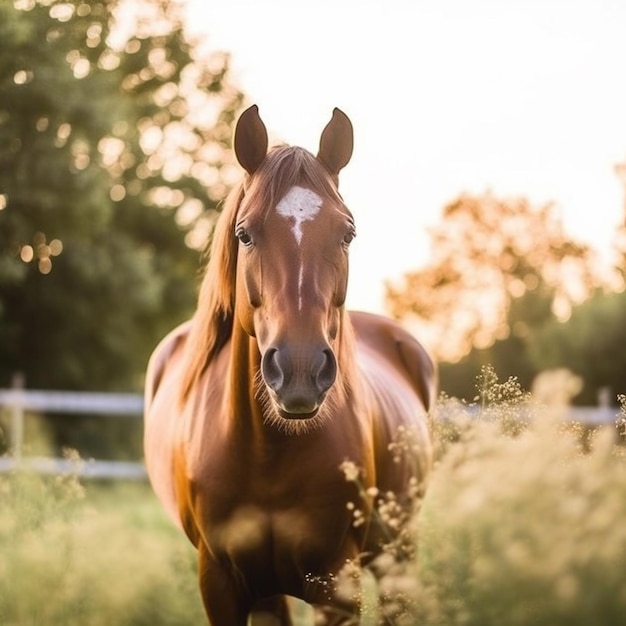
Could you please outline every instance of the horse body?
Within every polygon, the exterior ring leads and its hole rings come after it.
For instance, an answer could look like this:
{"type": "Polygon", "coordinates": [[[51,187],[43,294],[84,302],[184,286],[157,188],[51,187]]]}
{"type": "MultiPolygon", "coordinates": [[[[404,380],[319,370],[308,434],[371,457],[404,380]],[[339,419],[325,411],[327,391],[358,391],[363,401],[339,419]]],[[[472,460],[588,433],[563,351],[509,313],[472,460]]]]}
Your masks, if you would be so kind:
{"type": "MultiPolygon", "coordinates": [[[[352,614],[356,608],[319,582],[337,573],[348,559],[380,550],[381,537],[373,524],[356,525],[348,503],[361,506],[359,489],[376,488],[403,496],[414,471],[409,459],[392,460],[388,447],[400,425],[417,431],[417,479],[425,481],[430,465],[430,444],[423,416],[434,398],[434,368],[423,348],[394,322],[381,317],[343,311],[347,273],[346,251],[353,223],[335,192],[337,163],[347,160],[336,144],[337,128],[323,135],[318,159],[330,170],[329,185],[322,188],[306,177],[289,181],[269,203],[276,211],[258,216],[246,209],[244,188],[225,212],[226,226],[215,242],[196,317],[169,334],[155,350],[147,371],[145,449],[148,472],[154,489],[169,513],[198,549],[200,585],[206,610],[212,626],[244,626],[253,609],[274,610],[283,625],[291,623],[278,596],[293,595],[315,605],[335,605],[352,614]],[[359,468],[359,488],[339,470],[345,460],[359,468]],[[262,247],[271,232],[273,245],[262,247]],[[312,247],[317,228],[321,237],[312,247]]],[[[267,149],[259,146],[256,108],[237,125],[246,138],[236,154],[253,182],[267,149]]]]}

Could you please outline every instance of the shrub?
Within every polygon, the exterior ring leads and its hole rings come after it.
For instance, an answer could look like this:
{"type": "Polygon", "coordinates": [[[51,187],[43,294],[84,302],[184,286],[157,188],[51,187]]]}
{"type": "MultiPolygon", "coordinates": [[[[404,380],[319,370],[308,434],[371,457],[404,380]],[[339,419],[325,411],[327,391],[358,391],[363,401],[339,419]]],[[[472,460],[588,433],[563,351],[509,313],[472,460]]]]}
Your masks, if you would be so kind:
{"type": "MultiPolygon", "coordinates": [[[[455,431],[456,441],[445,445],[436,467],[431,485],[415,522],[419,532],[419,556],[406,573],[413,581],[411,612],[401,623],[426,625],[509,626],[577,626],[626,624],[626,457],[623,448],[616,445],[615,428],[605,428],[594,434],[587,452],[583,452],[577,430],[537,412],[527,428],[506,433],[510,418],[507,410],[503,420],[461,420],[455,431]]],[[[626,409],[626,399],[622,398],[622,418],[626,409]]]]}

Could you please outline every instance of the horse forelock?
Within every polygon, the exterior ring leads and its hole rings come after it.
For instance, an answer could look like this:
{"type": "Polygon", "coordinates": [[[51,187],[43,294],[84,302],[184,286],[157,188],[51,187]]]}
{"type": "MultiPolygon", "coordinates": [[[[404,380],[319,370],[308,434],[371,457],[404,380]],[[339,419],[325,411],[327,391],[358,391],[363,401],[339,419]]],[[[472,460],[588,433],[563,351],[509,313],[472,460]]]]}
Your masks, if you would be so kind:
{"type": "Polygon", "coordinates": [[[255,174],[251,177],[247,186],[245,197],[242,203],[240,217],[244,217],[264,219],[267,215],[287,193],[291,188],[297,185],[308,187],[319,194],[330,198],[339,203],[343,204],[332,178],[322,164],[309,152],[303,148],[290,146],[280,146],[272,149],[255,174]]]}

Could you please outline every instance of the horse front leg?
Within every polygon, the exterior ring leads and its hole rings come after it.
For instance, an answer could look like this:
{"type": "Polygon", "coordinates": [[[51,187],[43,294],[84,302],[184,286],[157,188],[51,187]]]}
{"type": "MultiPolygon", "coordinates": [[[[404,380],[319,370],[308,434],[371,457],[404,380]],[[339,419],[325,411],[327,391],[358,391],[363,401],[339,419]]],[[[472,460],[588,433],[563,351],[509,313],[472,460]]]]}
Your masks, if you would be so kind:
{"type": "Polygon", "coordinates": [[[210,626],[247,626],[251,605],[250,599],[240,585],[233,578],[230,572],[224,570],[211,556],[205,546],[201,545],[199,549],[198,561],[199,587],[205,611],[209,620],[210,626]]]}

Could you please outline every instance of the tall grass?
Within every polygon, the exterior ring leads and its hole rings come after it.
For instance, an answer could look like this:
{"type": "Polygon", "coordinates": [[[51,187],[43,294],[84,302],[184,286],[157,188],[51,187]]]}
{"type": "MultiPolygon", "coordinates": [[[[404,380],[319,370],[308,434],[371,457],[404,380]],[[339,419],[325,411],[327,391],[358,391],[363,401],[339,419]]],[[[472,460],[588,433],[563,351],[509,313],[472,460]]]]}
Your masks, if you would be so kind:
{"type": "Polygon", "coordinates": [[[206,623],[196,587],[195,552],[165,518],[146,484],[127,484],[101,487],[91,483],[87,491],[74,477],[48,479],[24,473],[0,476],[0,625],[9,626],[174,626],[206,623]]]}

